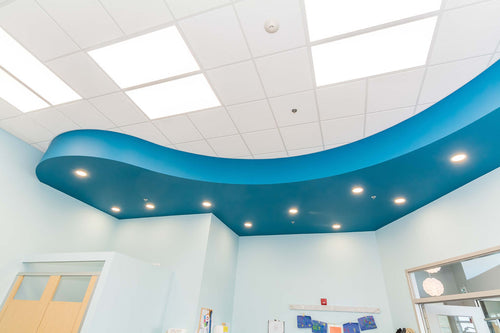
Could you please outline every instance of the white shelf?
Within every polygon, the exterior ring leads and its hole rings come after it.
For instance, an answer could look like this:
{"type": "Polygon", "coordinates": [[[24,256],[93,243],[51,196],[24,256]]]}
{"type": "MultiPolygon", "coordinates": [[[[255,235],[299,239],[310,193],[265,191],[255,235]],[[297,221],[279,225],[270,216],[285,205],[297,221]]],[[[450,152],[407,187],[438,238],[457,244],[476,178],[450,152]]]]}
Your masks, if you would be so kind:
{"type": "Polygon", "coordinates": [[[367,313],[379,313],[381,312],[379,308],[361,307],[342,306],[328,305],[290,305],[289,308],[290,310],[313,311],[319,311],[342,312],[346,312],[367,313]]]}

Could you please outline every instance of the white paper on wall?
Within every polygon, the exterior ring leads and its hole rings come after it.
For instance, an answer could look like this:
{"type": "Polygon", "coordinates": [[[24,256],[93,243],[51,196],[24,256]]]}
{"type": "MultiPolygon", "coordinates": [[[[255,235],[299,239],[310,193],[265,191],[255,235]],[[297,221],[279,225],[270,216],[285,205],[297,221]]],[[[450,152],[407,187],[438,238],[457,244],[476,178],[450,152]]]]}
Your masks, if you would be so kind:
{"type": "Polygon", "coordinates": [[[270,321],[272,320],[268,321],[268,333],[284,333],[285,331],[285,326],[283,321],[276,320],[270,321]]]}

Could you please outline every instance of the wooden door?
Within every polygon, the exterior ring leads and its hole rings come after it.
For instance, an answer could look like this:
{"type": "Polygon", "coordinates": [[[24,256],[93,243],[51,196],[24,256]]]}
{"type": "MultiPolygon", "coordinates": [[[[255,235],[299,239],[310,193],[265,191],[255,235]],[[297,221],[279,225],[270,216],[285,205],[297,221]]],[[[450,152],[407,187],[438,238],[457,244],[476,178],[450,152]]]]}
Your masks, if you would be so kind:
{"type": "Polygon", "coordinates": [[[71,284],[68,285],[67,281],[77,277],[57,276],[46,276],[47,282],[42,292],[34,292],[33,289],[40,289],[40,280],[37,287],[29,286],[28,280],[30,277],[19,276],[16,281],[10,293],[0,314],[0,333],[78,333],[97,280],[97,276],[90,276],[82,282],[85,283],[83,291],[78,290],[75,292],[83,295],[66,295],[71,293],[71,284]],[[40,297],[37,296],[41,293],[40,297]]]}

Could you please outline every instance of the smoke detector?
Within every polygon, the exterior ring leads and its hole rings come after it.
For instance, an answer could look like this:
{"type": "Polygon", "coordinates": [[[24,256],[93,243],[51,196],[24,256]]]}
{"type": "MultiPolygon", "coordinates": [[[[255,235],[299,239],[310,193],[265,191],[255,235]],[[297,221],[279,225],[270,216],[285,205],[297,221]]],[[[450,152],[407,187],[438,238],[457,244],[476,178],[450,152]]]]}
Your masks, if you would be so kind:
{"type": "Polygon", "coordinates": [[[274,33],[278,31],[280,26],[279,27],[279,23],[275,20],[271,19],[269,19],[265,21],[264,26],[265,31],[269,33],[274,33]]]}

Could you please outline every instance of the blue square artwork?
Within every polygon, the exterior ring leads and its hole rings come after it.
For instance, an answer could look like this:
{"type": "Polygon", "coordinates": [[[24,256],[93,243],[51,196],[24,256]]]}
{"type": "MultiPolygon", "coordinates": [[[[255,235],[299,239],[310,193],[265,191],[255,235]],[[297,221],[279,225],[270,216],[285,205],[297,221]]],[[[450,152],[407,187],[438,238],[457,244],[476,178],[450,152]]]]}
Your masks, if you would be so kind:
{"type": "Polygon", "coordinates": [[[367,330],[376,329],[377,327],[373,316],[366,316],[358,319],[358,322],[361,330],[363,331],[367,330]]]}
{"type": "Polygon", "coordinates": [[[312,321],[312,332],[315,333],[327,333],[328,328],[328,324],[324,322],[313,320],[312,321]]]}
{"type": "Polygon", "coordinates": [[[360,333],[360,328],[358,323],[347,323],[343,325],[343,327],[344,333],[360,333]]]}
{"type": "Polygon", "coordinates": [[[297,316],[297,327],[300,328],[312,328],[312,321],[310,316],[297,316]]]}

